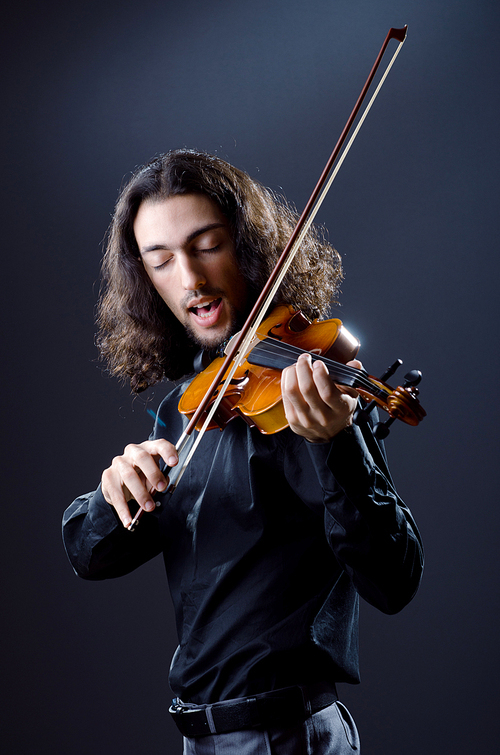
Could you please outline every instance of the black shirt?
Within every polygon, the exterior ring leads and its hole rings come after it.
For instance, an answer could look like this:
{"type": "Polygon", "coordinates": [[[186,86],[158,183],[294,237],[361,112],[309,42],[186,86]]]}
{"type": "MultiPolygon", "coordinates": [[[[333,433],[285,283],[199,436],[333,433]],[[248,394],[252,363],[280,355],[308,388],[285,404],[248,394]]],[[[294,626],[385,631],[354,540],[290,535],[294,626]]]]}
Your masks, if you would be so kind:
{"type": "MultiPolygon", "coordinates": [[[[124,529],[99,490],[75,500],[64,516],[64,536],[68,555],[77,573],[88,580],[115,577],[128,572],[163,551],[180,641],[171,665],[170,682],[173,692],[185,701],[207,703],[325,679],[354,682],[358,680],[357,622],[358,594],[386,613],[397,612],[412,598],[420,580],[423,558],[419,537],[411,515],[395,492],[382,451],[366,423],[343,431],[327,444],[311,444],[289,430],[265,436],[236,418],[222,431],[208,431],[173,496],[165,497],[159,512],[144,516],[133,534],[124,529]]],[[[175,443],[186,422],[176,409],[183,386],[176,388],[161,404],[152,438],[165,437],[175,443]]]]}

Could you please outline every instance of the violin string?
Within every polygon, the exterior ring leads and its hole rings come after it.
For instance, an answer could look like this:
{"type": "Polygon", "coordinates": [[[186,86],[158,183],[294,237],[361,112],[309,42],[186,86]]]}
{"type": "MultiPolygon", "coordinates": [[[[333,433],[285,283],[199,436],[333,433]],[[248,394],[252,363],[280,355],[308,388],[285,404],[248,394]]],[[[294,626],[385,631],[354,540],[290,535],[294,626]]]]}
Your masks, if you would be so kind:
{"type": "MultiPolygon", "coordinates": [[[[350,387],[365,389],[369,394],[385,399],[389,392],[376,384],[365,371],[342,364],[329,359],[319,354],[311,354],[314,360],[320,360],[326,365],[330,375],[340,383],[350,387]]],[[[281,347],[280,351],[286,352],[285,358],[287,362],[286,366],[293,364],[301,353],[308,353],[301,349],[290,345],[287,347],[281,347]]]]}
{"type": "MultiPolygon", "coordinates": [[[[266,362],[265,366],[281,369],[294,363],[301,353],[308,353],[298,347],[270,338],[262,341],[254,347],[246,360],[252,363],[250,356],[261,356],[266,362]]],[[[365,370],[348,366],[323,356],[312,353],[312,357],[321,361],[326,365],[333,377],[338,379],[341,383],[345,380],[345,385],[363,388],[372,394],[382,397],[386,397],[388,393],[372,381],[365,370]]]]}
{"type": "MultiPolygon", "coordinates": [[[[269,367],[273,367],[277,369],[283,369],[287,366],[293,364],[301,353],[307,353],[306,351],[290,344],[277,341],[275,342],[271,339],[266,339],[256,345],[247,359],[250,363],[255,363],[255,357],[261,356],[269,367]]],[[[342,370],[343,365],[339,365],[338,375],[344,377],[353,377],[351,368],[344,366],[346,370],[342,370]]],[[[317,357],[320,356],[311,352],[311,356],[317,357]]]]}
{"type": "MultiPolygon", "coordinates": [[[[362,387],[370,388],[373,387],[368,375],[365,371],[345,365],[318,354],[311,353],[312,358],[322,361],[328,367],[333,376],[342,379],[350,379],[345,385],[351,385],[356,382],[362,387]]],[[[271,343],[272,339],[268,339],[264,348],[267,353],[274,351],[283,353],[283,357],[287,359],[288,364],[293,364],[301,353],[308,353],[304,350],[291,344],[279,342],[277,344],[271,343]]]]}

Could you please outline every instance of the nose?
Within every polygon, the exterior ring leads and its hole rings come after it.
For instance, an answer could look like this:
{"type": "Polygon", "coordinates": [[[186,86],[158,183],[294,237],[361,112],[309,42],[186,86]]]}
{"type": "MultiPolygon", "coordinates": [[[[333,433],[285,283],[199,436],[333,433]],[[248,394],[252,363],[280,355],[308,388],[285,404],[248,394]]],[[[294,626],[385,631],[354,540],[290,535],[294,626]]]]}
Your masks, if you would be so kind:
{"type": "Polygon", "coordinates": [[[180,276],[181,284],[184,289],[189,291],[193,291],[203,287],[206,283],[206,277],[203,271],[202,266],[199,261],[191,256],[185,255],[179,260],[180,276]]]}

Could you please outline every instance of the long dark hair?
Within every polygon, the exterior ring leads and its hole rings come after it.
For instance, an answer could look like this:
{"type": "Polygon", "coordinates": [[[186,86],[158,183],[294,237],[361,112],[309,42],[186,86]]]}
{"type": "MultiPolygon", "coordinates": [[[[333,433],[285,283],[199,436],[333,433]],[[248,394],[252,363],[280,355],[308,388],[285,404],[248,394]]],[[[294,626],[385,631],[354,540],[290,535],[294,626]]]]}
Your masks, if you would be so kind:
{"type": "MultiPolygon", "coordinates": [[[[176,150],[157,157],[136,171],[120,194],[108,234],[107,246],[102,265],[103,281],[98,308],[98,347],[112,374],[130,380],[132,391],[139,392],[164,378],[175,380],[191,372],[193,357],[198,348],[189,339],[182,326],[168,308],[152,285],[143,267],[133,230],[135,218],[142,201],[153,198],[161,199],[184,194],[203,194],[212,199],[228,220],[235,246],[238,265],[250,291],[250,299],[254,301],[267,280],[296,223],[297,213],[280,197],[218,157],[191,150],[176,150]]],[[[276,296],[276,302],[290,304],[311,317],[324,316],[337,292],[342,275],[340,257],[317,228],[313,228],[306,237],[276,296]]]]}

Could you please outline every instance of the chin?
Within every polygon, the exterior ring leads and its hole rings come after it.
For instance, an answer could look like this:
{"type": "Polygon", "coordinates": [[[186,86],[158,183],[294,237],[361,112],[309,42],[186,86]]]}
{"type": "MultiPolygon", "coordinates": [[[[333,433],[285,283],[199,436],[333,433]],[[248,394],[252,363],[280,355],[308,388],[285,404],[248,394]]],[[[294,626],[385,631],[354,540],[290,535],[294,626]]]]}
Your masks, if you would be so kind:
{"type": "Polygon", "coordinates": [[[234,333],[232,328],[228,328],[223,332],[215,332],[211,333],[207,331],[206,333],[195,331],[189,328],[187,330],[190,340],[198,346],[207,349],[213,349],[218,347],[225,343],[234,333]]]}
{"type": "Polygon", "coordinates": [[[205,330],[207,331],[193,329],[191,322],[186,322],[184,325],[190,340],[198,346],[207,349],[215,349],[224,344],[236,333],[241,329],[245,320],[245,316],[233,310],[231,314],[231,318],[225,327],[221,326],[205,330]]]}

